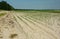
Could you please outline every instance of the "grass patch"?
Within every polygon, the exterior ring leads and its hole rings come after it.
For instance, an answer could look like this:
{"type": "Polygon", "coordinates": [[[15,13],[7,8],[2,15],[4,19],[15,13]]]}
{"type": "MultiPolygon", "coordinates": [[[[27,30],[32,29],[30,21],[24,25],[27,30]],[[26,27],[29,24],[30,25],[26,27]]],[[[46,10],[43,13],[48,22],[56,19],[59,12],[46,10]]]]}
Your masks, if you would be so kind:
{"type": "Polygon", "coordinates": [[[0,13],[0,16],[3,16],[7,13],[0,13]]]}
{"type": "Polygon", "coordinates": [[[55,10],[53,9],[48,9],[40,10],[28,9],[17,9],[13,11],[24,12],[47,12],[56,13],[60,13],[60,9],[55,10]]]}

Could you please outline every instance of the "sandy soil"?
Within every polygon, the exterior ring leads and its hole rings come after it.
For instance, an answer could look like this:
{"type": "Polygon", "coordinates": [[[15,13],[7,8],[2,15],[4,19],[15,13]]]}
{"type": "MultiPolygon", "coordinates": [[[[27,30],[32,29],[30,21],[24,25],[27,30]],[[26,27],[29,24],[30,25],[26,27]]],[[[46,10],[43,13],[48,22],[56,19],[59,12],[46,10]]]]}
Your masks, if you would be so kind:
{"type": "Polygon", "coordinates": [[[22,12],[18,12],[10,11],[5,11],[6,14],[7,12],[7,14],[1,17],[0,20],[0,39],[60,39],[60,13],[54,13],[42,12],[32,13],[28,13],[24,12],[26,13],[22,12]]]}

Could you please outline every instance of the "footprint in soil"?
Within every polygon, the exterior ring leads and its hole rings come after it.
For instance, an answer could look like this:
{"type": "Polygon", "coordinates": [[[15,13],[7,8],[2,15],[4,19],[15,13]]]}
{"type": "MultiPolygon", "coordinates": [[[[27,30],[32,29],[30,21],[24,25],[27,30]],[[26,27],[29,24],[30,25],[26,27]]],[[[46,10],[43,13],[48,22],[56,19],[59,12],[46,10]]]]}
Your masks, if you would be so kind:
{"type": "Polygon", "coordinates": [[[11,19],[9,22],[10,24],[14,24],[14,23],[11,19]]]}
{"type": "Polygon", "coordinates": [[[12,25],[12,28],[14,28],[14,23],[11,19],[9,22],[9,25],[12,25]]]}

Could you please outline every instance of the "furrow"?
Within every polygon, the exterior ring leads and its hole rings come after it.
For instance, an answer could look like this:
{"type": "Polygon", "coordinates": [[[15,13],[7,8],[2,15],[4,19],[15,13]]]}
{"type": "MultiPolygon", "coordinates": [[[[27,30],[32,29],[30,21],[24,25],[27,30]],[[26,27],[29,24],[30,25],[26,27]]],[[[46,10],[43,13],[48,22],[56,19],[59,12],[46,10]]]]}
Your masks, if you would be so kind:
{"type": "Polygon", "coordinates": [[[27,20],[21,16],[19,17],[26,22],[25,23],[27,23],[29,26],[27,26],[33,30],[39,29],[37,27],[35,27],[36,25],[32,23],[29,20],[27,20]],[[34,28],[35,27],[35,28],[34,28]]]}
{"type": "Polygon", "coordinates": [[[27,22],[25,22],[25,20],[20,17],[22,16],[18,16],[18,18],[26,24],[26,26],[32,29],[33,30],[35,30],[31,27],[30,26],[27,22]]]}
{"type": "Polygon", "coordinates": [[[39,24],[44,25],[44,27],[46,27],[54,31],[54,29],[50,26],[52,25],[49,25],[41,21],[36,19],[29,16],[30,17],[26,17],[28,18],[35,22],[39,24]]]}
{"type": "MultiPolygon", "coordinates": [[[[33,29],[31,30],[32,29],[21,20],[23,18],[20,18],[16,15],[15,15],[18,22],[21,26],[20,29],[22,27],[23,28],[23,32],[26,34],[27,38],[28,39],[31,35],[30,34],[32,34],[34,32],[33,29]],[[27,35],[29,34],[30,36],[27,35]]],[[[21,17],[21,16],[20,15],[20,17],[21,17]]],[[[33,26],[34,26],[34,25],[33,24],[33,26]]]]}
{"type": "Polygon", "coordinates": [[[14,16],[19,24],[19,26],[17,26],[19,30],[21,27],[21,29],[20,33],[22,30],[22,34],[23,32],[26,38],[27,39],[28,39],[27,36],[28,36],[26,32],[24,30],[22,26],[24,26],[22,24],[24,23],[21,23],[20,19],[17,17],[18,16],[14,14],[14,16]]]}
{"type": "Polygon", "coordinates": [[[50,35],[56,39],[57,39],[57,35],[56,37],[55,33],[52,33],[54,32],[49,29],[50,28],[43,27],[44,25],[39,24],[33,21],[26,17],[21,17],[24,18],[32,23],[34,23],[34,24],[38,26],[36,27],[38,27],[50,35]]]}

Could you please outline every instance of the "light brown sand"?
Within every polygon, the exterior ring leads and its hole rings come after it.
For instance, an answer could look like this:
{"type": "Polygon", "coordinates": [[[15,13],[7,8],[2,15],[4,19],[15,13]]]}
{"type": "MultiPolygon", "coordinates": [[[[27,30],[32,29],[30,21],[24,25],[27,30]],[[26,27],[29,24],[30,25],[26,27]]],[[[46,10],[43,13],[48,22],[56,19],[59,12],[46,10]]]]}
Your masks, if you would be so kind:
{"type": "MultiPolygon", "coordinates": [[[[7,14],[1,17],[0,20],[0,39],[60,39],[60,15],[59,17],[60,14],[58,13],[47,13],[45,12],[44,14],[40,14],[40,12],[36,13],[28,13],[24,12],[26,13],[22,12],[7,12],[9,11],[6,12],[7,14]]],[[[41,13],[43,13],[42,11],[41,13]]]]}

